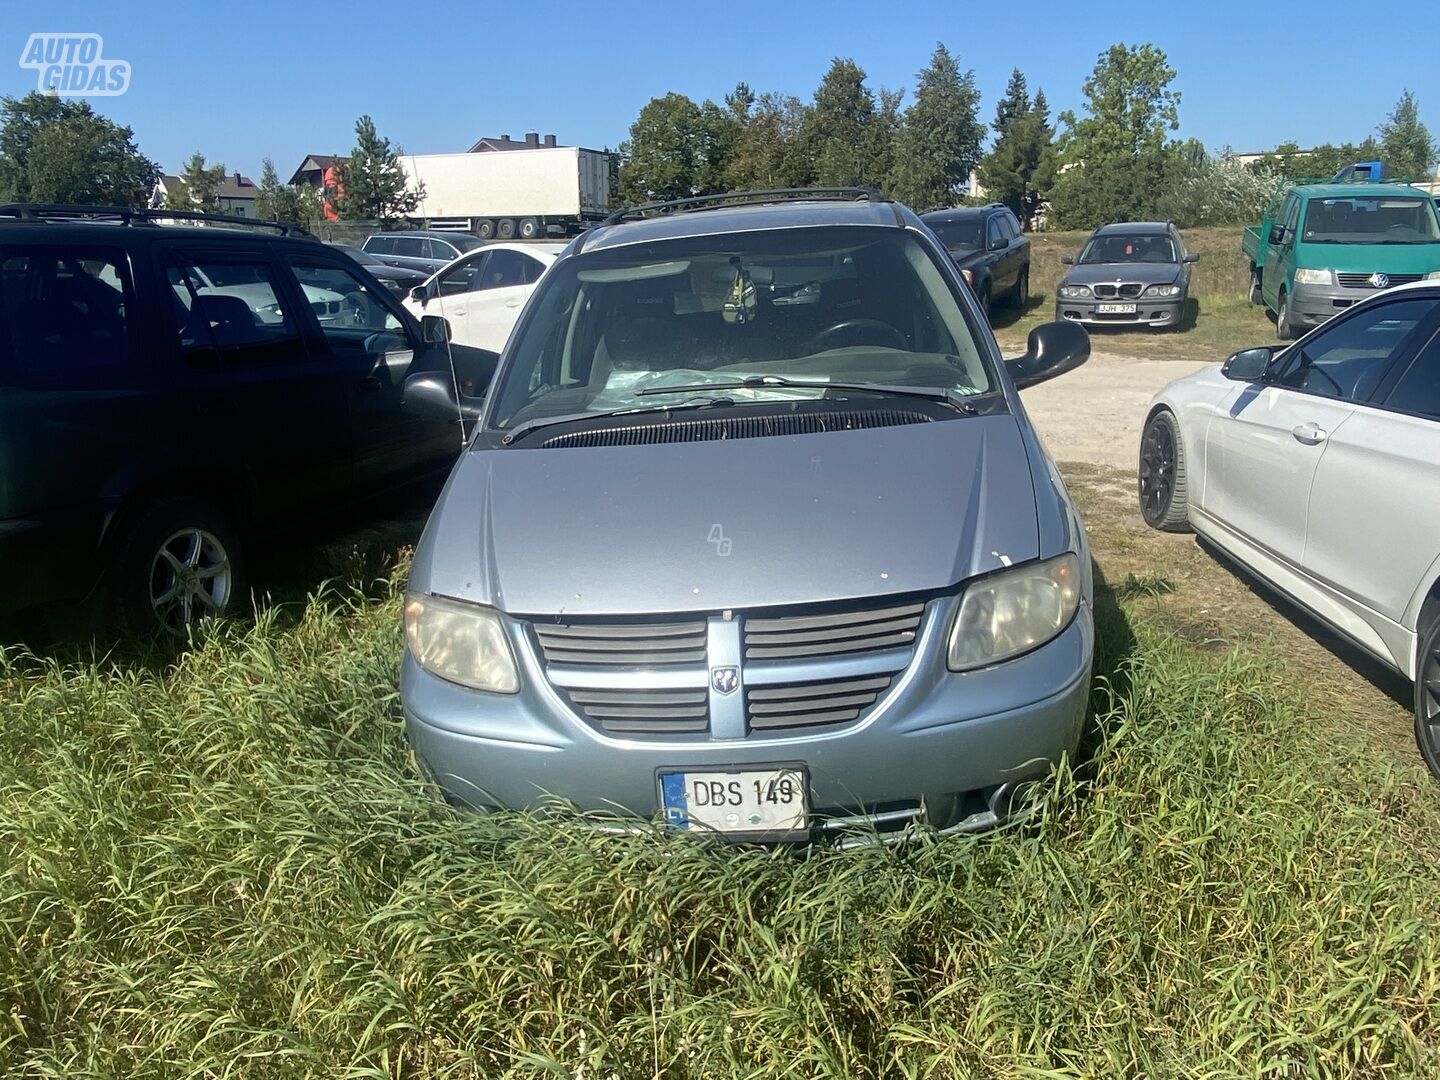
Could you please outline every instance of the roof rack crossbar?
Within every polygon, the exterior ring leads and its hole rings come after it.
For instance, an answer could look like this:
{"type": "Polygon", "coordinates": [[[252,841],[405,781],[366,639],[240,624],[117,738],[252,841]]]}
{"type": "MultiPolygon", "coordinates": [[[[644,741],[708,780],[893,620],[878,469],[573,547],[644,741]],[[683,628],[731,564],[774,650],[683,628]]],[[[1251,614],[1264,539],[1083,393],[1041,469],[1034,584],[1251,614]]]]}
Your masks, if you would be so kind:
{"type": "Polygon", "coordinates": [[[312,233],[302,227],[265,219],[203,212],[130,207],[27,203],[0,203],[0,216],[26,221],[48,221],[87,218],[113,219],[126,226],[137,222],[156,224],[169,220],[194,221],[202,223],[231,224],[272,229],[284,236],[313,237],[312,233]]]}
{"type": "Polygon", "coordinates": [[[605,219],[603,225],[614,225],[633,218],[668,213],[697,211],[747,205],[752,203],[815,199],[864,201],[882,203],[891,202],[874,189],[867,187],[811,187],[763,189],[706,195],[648,203],[614,212],[605,219]]]}

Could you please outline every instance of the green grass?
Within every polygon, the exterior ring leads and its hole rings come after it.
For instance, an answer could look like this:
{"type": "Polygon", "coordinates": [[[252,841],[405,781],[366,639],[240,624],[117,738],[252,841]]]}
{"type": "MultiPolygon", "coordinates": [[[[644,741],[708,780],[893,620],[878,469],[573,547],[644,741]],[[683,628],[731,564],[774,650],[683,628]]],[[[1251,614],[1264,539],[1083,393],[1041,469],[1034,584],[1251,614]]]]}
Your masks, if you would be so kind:
{"type": "Polygon", "coordinates": [[[1278,656],[1201,650],[1168,630],[1165,590],[1139,581],[1101,604],[1101,671],[1092,762],[1054,779],[1029,826],[889,850],[796,854],[709,847],[666,835],[607,839],[528,816],[462,817],[431,798],[405,749],[394,686],[399,649],[397,587],[382,582],[366,596],[336,590],[226,629],[169,669],[118,661],[70,662],[11,651],[0,663],[0,1077],[694,1077],[1242,1077],[1435,1075],[1440,1038],[1440,807],[1417,765],[1354,757],[1315,721],[1278,656]]]}

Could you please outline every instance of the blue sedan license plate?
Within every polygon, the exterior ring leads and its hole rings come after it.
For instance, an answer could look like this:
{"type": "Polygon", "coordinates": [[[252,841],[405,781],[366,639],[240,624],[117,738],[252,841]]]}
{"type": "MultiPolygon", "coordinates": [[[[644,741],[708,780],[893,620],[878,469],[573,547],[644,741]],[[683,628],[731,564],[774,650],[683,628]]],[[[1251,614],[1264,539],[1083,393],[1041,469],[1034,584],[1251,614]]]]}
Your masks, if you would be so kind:
{"type": "Polygon", "coordinates": [[[793,766],[731,771],[707,770],[661,773],[660,782],[665,819],[668,824],[693,831],[710,832],[733,838],[779,840],[808,837],[808,792],[804,770],[793,766]]]}

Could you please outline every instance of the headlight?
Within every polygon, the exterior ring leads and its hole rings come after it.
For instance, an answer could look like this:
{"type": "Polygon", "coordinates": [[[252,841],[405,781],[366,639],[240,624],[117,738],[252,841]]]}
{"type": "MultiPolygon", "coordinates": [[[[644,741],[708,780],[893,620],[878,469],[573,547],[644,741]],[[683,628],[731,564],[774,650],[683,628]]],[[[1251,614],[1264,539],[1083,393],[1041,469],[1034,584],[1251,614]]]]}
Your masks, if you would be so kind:
{"type": "Polygon", "coordinates": [[[1294,277],[1295,284],[1324,285],[1333,285],[1335,281],[1333,271],[1329,269],[1296,269],[1294,277]]]}
{"type": "Polygon", "coordinates": [[[1148,287],[1144,293],[1144,297],[1153,297],[1157,298],[1172,297],[1179,296],[1182,290],[1178,284],[1159,284],[1148,287]]]}
{"type": "Polygon", "coordinates": [[[952,671],[963,671],[985,666],[1019,655],[1049,641],[1068,625],[1080,601],[1081,577],[1078,555],[1067,553],[1056,558],[1011,568],[969,584],[962,595],[951,633],[947,664],[952,671]]]}
{"type": "Polygon", "coordinates": [[[1058,291],[1061,298],[1074,299],[1090,298],[1092,294],[1090,287],[1083,285],[1062,285],[1058,291]]]}
{"type": "Polygon", "coordinates": [[[1440,270],[1430,272],[1425,275],[1424,280],[1440,280],[1440,270]]]}
{"type": "Polygon", "coordinates": [[[519,690],[518,672],[505,630],[498,616],[493,610],[466,602],[431,595],[407,594],[404,612],[405,629],[408,648],[421,667],[437,677],[474,689],[513,695],[519,690]]]}

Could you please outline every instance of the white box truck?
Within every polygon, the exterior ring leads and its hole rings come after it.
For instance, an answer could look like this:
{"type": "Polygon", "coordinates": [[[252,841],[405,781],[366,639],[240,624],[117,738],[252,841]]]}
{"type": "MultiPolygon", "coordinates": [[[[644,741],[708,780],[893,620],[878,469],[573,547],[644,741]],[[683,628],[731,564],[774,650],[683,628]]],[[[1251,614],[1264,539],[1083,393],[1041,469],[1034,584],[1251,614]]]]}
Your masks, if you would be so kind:
{"type": "Polygon", "coordinates": [[[464,230],[484,239],[538,239],[554,234],[568,235],[603,219],[609,212],[609,155],[599,151],[563,146],[442,154],[402,156],[400,160],[407,173],[412,188],[423,184],[423,199],[410,217],[422,220],[426,228],[464,230]]]}

